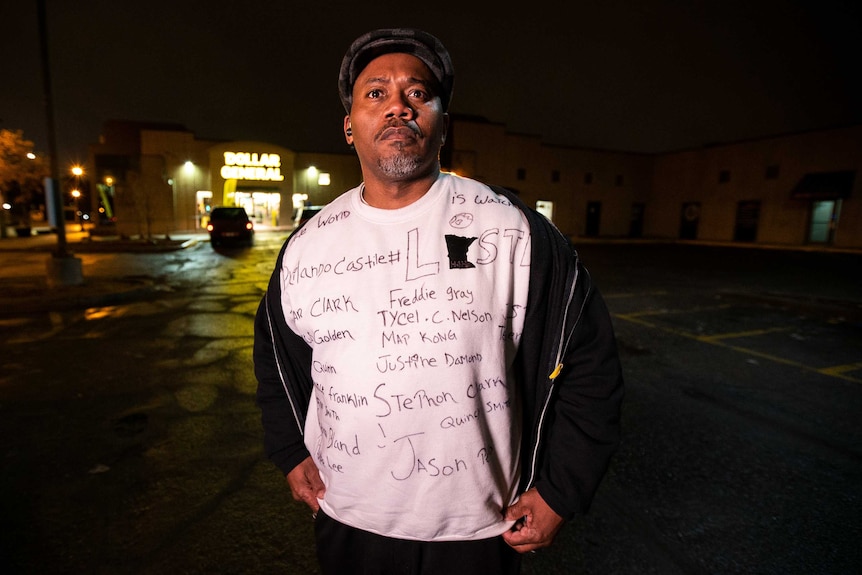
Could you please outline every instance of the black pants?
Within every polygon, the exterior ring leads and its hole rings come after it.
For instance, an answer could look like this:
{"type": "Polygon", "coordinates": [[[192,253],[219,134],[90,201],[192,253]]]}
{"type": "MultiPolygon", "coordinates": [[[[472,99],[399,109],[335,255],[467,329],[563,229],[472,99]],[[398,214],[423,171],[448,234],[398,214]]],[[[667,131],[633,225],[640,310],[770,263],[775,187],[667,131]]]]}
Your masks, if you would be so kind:
{"type": "Polygon", "coordinates": [[[520,571],[520,555],[506,544],[501,537],[474,541],[426,542],[389,538],[344,525],[319,511],[314,524],[318,558],[323,575],[517,575],[520,571]]]}

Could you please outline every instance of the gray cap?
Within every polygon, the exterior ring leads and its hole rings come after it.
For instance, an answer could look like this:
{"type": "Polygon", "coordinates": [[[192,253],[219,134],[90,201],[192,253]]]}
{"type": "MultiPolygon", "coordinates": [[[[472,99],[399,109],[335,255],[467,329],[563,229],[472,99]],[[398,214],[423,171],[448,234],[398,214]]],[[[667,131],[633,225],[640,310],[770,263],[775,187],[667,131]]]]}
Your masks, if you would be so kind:
{"type": "Polygon", "coordinates": [[[425,63],[437,79],[440,86],[440,96],[444,112],[448,109],[452,96],[454,80],[454,70],[449,53],[439,39],[421,30],[405,28],[375,30],[365,34],[354,41],[343,58],[338,83],[339,94],[345,109],[349,115],[352,104],[352,90],[357,77],[374,58],[387,53],[408,53],[418,58],[425,63]]]}

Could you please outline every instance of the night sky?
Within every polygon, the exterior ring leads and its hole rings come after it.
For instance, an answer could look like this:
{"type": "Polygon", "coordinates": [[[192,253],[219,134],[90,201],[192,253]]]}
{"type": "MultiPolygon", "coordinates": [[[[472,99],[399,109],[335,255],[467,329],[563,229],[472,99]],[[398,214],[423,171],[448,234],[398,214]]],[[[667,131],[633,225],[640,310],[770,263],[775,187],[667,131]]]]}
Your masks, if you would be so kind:
{"type": "MultiPolygon", "coordinates": [[[[457,71],[452,113],[478,115],[506,125],[510,132],[539,135],[545,143],[644,152],[660,152],[862,122],[862,21],[857,1],[723,0],[707,1],[645,0],[586,2],[520,2],[516,10],[501,9],[498,2],[404,2],[378,1],[238,2],[175,0],[47,0],[48,34],[60,169],[86,159],[87,143],[96,142],[105,119],[177,122],[203,138],[265,141],[300,151],[347,152],[341,131],[343,113],[335,88],[341,58],[353,38],[375,27],[418,26],[438,36],[450,50],[457,71]]],[[[0,128],[21,129],[42,153],[48,151],[36,0],[5,0],[0,11],[0,128]]]]}

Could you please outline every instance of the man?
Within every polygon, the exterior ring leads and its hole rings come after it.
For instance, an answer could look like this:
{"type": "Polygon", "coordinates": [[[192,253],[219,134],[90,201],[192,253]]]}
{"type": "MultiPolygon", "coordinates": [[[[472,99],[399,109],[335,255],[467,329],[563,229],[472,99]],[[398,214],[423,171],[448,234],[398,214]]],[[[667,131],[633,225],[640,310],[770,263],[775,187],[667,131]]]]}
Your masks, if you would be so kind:
{"type": "Polygon", "coordinates": [[[566,238],[546,219],[506,191],[440,171],[439,153],[447,135],[454,76],[450,55],[437,38],[418,30],[392,29],[372,31],[353,42],[343,60],[338,88],[346,111],[343,128],[347,144],[356,148],[364,183],[338,197],[291,236],[283,248],[256,319],[254,359],[267,455],[285,474],[294,498],[307,504],[314,514],[318,556],[324,573],[519,573],[519,554],[550,545],[565,520],[586,511],[618,443],[622,377],[607,309],[566,238]]]}

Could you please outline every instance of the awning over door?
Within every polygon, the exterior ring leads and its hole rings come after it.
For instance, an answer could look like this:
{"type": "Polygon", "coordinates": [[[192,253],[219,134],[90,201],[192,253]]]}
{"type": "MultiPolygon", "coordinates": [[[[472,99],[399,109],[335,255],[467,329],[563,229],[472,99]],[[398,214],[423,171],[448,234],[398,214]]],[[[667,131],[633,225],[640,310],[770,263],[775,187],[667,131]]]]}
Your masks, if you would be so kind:
{"type": "Polygon", "coordinates": [[[844,171],[809,173],[802,177],[791,192],[791,199],[821,200],[844,199],[849,197],[853,186],[856,174],[855,170],[844,171]]]}

